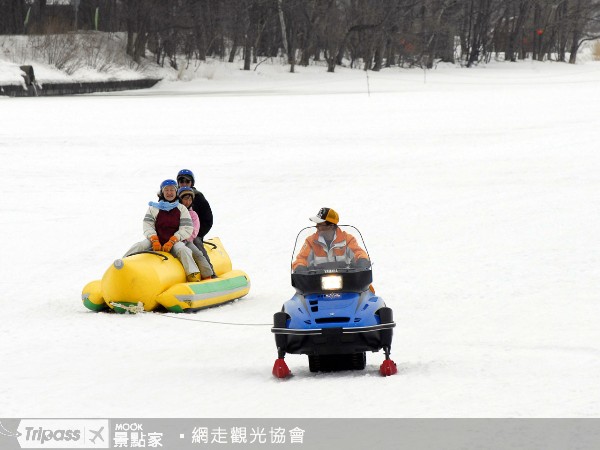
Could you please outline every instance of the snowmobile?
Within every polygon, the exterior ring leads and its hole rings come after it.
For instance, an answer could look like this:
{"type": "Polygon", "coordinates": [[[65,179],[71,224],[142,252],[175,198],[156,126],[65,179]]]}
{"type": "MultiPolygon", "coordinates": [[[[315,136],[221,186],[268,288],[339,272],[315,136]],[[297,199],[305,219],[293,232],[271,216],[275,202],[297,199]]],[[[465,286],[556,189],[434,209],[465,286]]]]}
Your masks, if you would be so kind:
{"type": "MultiPolygon", "coordinates": [[[[397,373],[396,364],[390,358],[394,322],[392,310],[386,306],[382,298],[376,295],[372,283],[372,270],[370,258],[357,260],[349,258],[353,253],[340,251],[325,257],[305,259],[307,240],[319,240],[319,231],[312,227],[306,227],[298,233],[292,259],[291,283],[296,292],[291,299],[284,303],[281,311],[274,314],[272,331],[275,335],[275,339],[278,355],[272,370],[273,376],[284,379],[292,373],[284,360],[286,353],[307,355],[310,372],[328,372],[344,370],[363,370],[366,365],[366,351],[377,352],[383,349],[386,357],[380,367],[380,373],[385,376],[397,373]]],[[[345,239],[335,239],[344,245],[354,237],[356,245],[365,251],[361,254],[369,257],[358,229],[348,225],[338,225],[335,230],[345,239]]]]}

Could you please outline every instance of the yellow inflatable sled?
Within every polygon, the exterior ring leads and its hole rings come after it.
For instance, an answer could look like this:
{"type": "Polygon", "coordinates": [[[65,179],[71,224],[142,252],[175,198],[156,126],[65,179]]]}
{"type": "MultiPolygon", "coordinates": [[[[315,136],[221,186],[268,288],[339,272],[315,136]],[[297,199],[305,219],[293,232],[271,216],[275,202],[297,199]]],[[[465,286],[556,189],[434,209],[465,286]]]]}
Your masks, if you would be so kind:
{"type": "Polygon", "coordinates": [[[187,284],[183,266],[172,254],[164,252],[145,252],[118,259],[108,268],[101,280],[92,281],[85,286],[82,292],[82,299],[84,306],[93,311],[101,311],[110,308],[117,312],[132,312],[139,310],[151,311],[161,305],[171,312],[192,312],[238,299],[249,293],[250,283],[248,275],[241,270],[232,270],[231,261],[219,238],[213,238],[204,243],[205,248],[218,278],[187,284]]]}

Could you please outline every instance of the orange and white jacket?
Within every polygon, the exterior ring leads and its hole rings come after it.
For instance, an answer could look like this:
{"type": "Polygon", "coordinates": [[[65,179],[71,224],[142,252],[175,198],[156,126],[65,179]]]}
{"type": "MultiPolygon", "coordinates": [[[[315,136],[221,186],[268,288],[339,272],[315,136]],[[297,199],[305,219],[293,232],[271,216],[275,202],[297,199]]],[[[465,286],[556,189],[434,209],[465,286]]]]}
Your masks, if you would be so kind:
{"type": "Polygon", "coordinates": [[[297,267],[302,265],[308,267],[314,266],[328,262],[342,262],[349,264],[359,259],[363,258],[368,260],[368,255],[358,244],[354,236],[338,228],[334,239],[329,248],[322,235],[321,237],[317,231],[306,239],[292,266],[292,270],[296,270],[297,267]]]}

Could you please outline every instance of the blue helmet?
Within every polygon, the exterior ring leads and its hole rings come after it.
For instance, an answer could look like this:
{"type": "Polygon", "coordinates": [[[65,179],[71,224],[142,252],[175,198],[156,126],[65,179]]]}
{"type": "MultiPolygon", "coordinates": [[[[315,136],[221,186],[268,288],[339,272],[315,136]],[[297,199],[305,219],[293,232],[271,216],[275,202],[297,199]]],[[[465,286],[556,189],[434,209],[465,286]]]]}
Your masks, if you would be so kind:
{"type": "Polygon", "coordinates": [[[185,169],[183,169],[179,171],[176,178],[177,178],[178,182],[180,178],[183,177],[187,178],[191,180],[192,186],[194,186],[195,182],[195,178],[193,173],[191,170],[185,169]]]}
{"type": "Polygon", "coordinates": [[[187,194],[191,195],[192,199],[194,199],[195,195],[195,193],[193,189],[191,187],[187,186],[183,186],[178,189],[177,194],[178,198],[181,198],[183,194],[184,195],[188,195],[187,194]]]}
{"type": "Polygon", "coordinates": [[[160,185],[160,191],[162,194],[163,189],[168,186],[175,186],[173,187],[177,188],[177,183],[176,181],[171,179],[166,179],[168,180],[164,180],[160,185]]]}

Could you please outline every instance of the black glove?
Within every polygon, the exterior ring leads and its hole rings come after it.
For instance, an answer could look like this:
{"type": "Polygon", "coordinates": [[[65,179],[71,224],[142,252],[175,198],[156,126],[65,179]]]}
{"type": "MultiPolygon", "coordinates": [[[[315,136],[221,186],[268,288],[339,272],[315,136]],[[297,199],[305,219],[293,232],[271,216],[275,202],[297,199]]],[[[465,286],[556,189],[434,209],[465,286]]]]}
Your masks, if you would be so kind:
{"type": "Polygon", "coordinates": [[[365,258],[362,258],[357,260],[356,264],[355,264],[357,268],[362,269],[366,269],[370,268],[371,264],[370,260],[369,260],[365,258]]]}

